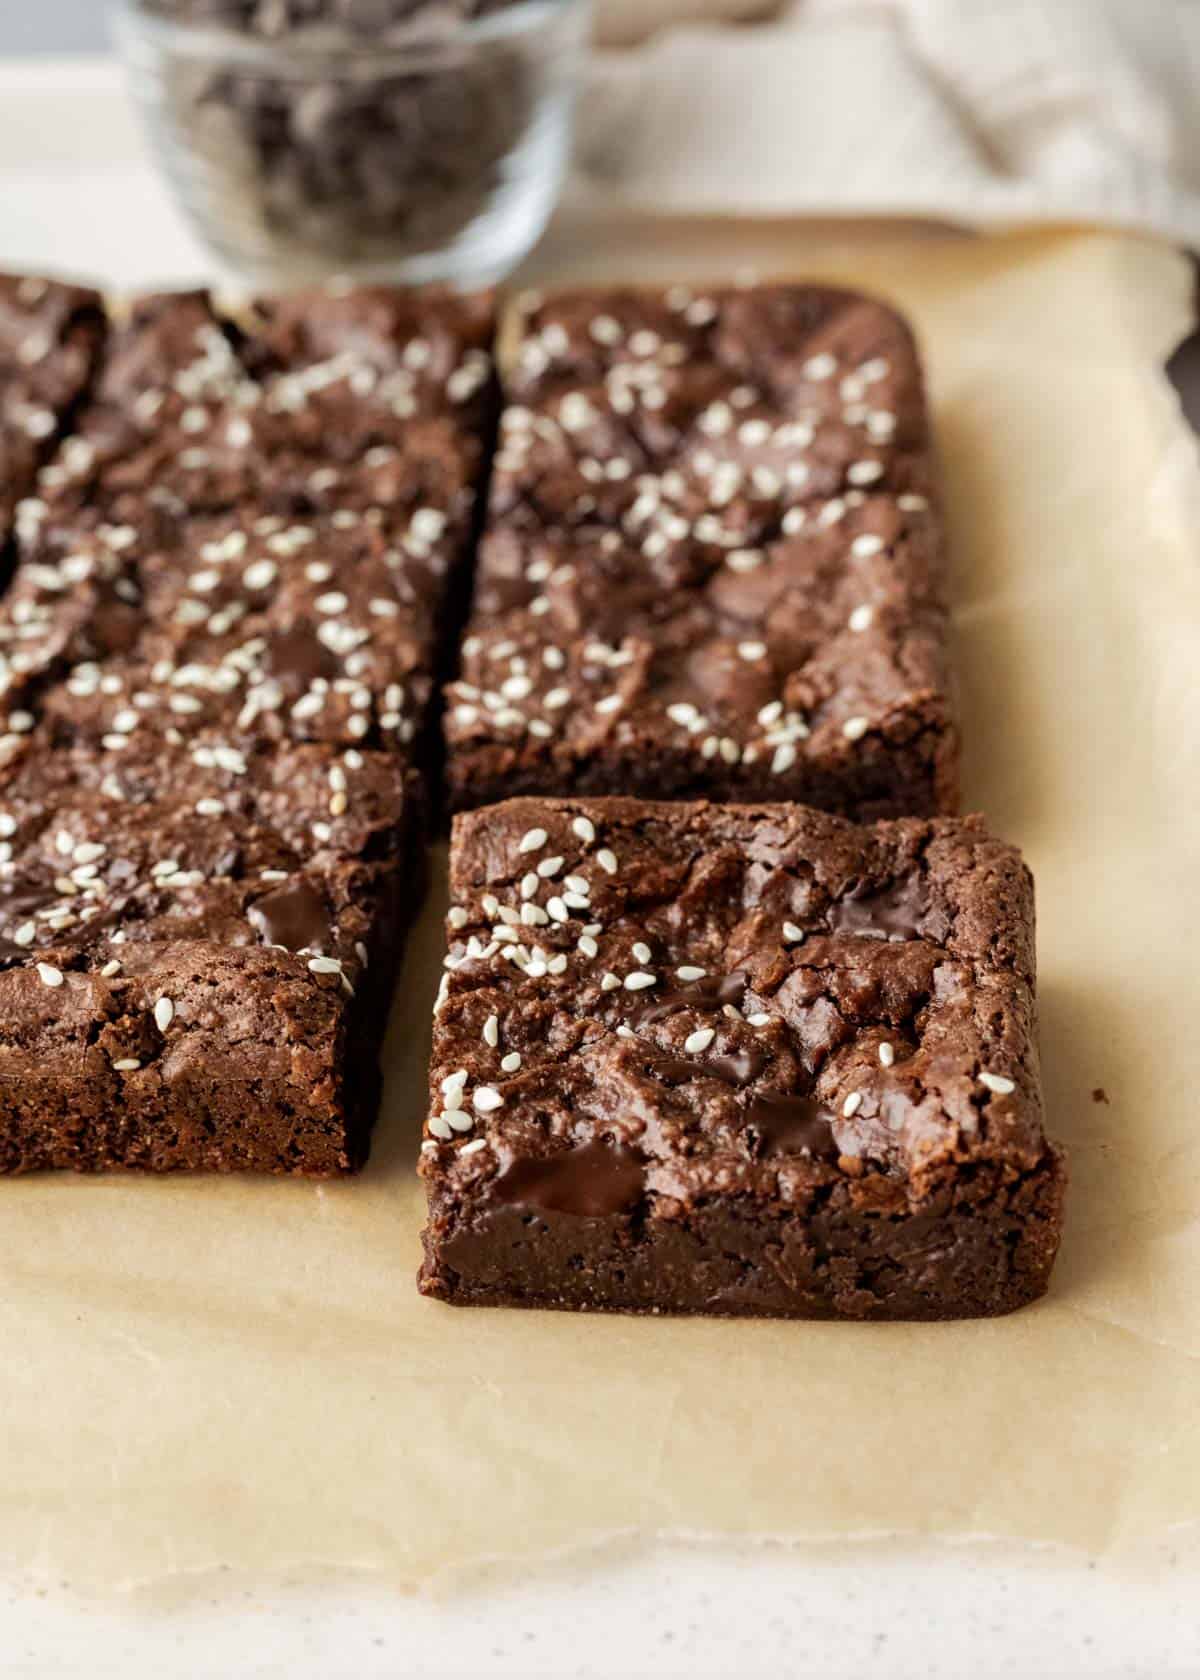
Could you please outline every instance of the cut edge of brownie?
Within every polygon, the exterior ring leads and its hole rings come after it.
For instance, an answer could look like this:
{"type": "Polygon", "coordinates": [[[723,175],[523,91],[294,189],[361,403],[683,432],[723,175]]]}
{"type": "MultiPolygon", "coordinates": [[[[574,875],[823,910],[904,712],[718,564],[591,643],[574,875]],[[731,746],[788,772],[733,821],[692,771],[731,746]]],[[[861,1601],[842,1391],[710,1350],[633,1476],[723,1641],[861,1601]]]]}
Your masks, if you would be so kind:
{"type": "MultiPolygon", "coordinates": [[[[448,976],[435,1027],[430,1114],[420,1163],[430,1199],[420,1291],[451,1303],[760,1316],[940,1319],[1008,1313],[1043,1294],[1061,1237],[1066,1158],[1043,1132],[1035,1029],[1032,885],[1021,859],[972,817],[861,826],[802,808],[651,804],[632,800],[520,800],[456,819],[448,976]],[[576,823],[652,883],[664,848],[688,852],[682,910],[648,888],[630,929],[612,895],[592,890],[593,946],[611,937],[625,961],[677,962],[670,915],[716,916],[717,888],[746,893],[731,949],[751,973],[741,993],[741,1023],[717,1020],[713,999],[632,1020],[625,983],[586,984],[582,1001],[555,1002],[558,978],[489,955],[471,898],[517,885],[504,854],[519,837],[546,836],[508,861],[531,865],[567,853],[550,882],[586,867],[566,850],[576,823]],[[780,862],[809,865],[807,930],[777,946],[762,925],[763,906],[778,915],[780,862]],[[724,1082],[746,1073],[754,1020],[775,1036],[771,1062],[731,1095],[724,1082]],[[720,1079],[679,1065],[713,1046],[715,1024],[720,1079]],[[820,1013],[831,1000],[862,1018],[834,1025],[820,1013]],[[522,1060],[506,1077],[498,1057],[511,1042],[522,1060]],[[634,850],[644,829],[658,830],[646,857],[634,850]],[[912,893],[919,879],[922,909],[913,927],[912,893]],[[740,886],[731,853],[745,849],[740,886]],[[704,852],[706,827],[722,841],[704,852]]],[[[570,928],[557,908],[551,923],[513,931],[545,943],[538,964],[569,949],[555,934],[570,928]]],[[[658,996],[657,978],[636,996],[658,996]]]]}

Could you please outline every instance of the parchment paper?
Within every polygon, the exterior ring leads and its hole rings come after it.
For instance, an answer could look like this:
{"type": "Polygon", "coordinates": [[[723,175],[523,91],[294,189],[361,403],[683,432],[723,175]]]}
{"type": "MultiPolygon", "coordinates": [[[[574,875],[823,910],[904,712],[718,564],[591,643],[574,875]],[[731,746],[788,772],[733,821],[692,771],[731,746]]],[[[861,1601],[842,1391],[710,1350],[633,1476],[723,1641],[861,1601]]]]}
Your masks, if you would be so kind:
{"type": "Polygon", "coordinates": [[[422,1199],[413,1174],[429,1010],[438,976],[441,905],[434,902],[411,944],[393,1026],[386,1108],[369,1171],[352,1184],[42,1178],[0,1184],[1,1329],[0,1562],[98,1588],[226,1566],[245,1574],[315,1567],[377,1569],[400,1585],[628,1533],[829,1538],[892,1533],[1064,1542],[1102,1551],[1200,1519],[1200,1123],[1195,947],[1200,828],[1200,469],[1159,363],[1191,321],[1188,265],[1168,249],[1105,236],[902,240],[768,228],[599,228],[564,224],[539,259],[542,272],[722,273],[751,258],[763,268],[856,281],[890,294],[915,315],[929,353],[952,527],[969,801],[1028,852],[1039,886],[1042,1036],[1050,1122],[1073,1153],[1068,1236],[1048,1301],[1007,1320],[936,1327],[707,1323],[452,1310],[418,1299],[413,1285],[422,1199]]]}

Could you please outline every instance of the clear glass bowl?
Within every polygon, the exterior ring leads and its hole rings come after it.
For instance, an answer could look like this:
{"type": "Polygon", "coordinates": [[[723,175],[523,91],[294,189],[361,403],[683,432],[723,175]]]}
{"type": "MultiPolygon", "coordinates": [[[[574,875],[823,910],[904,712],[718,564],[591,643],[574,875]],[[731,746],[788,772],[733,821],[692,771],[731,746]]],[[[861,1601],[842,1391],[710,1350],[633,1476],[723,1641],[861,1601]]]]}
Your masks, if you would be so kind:
{"type": "Polygon", "coordinates": [[[124,0],[117,13],[118,40],[159,157],[187,215],[224,264],[259,283],[274,286],[338,275],[413,283],[442,280],[465,286],[493,283],[518,263],[540,236],[560,191],[568,154],[575,89],[589,20],[590,0],[516,0],[469,18],[437,4],[417,5],[404,29],[377,41],[327,28],[297,28],[267,40],[240,29],[177,21],[156,14],[146,0],[124,0]]]}

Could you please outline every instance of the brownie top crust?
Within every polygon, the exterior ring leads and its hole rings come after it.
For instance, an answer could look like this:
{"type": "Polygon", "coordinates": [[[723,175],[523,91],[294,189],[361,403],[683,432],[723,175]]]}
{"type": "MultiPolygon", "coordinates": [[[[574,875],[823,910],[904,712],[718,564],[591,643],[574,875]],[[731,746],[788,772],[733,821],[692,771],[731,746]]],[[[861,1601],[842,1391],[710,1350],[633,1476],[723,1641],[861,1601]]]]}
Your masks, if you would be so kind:
{"type": "Polygon", "coordinates": [[[439,1196],[610,1212],[646,1197],[692,1202],[720,1194],[805,1202],[834,1180],[849,1180],[856,1201],[893,1211],[985,1161],[1019,1176],[1046,1159],[1035,1036],[1032,881],[1017,852],[991,837],[979,819],[906,820],[863,827],[801,807],[670,804],[615,800],[515,800],[455,821],[447,973],[438,1010],[423,1172],[439,1196]]]}

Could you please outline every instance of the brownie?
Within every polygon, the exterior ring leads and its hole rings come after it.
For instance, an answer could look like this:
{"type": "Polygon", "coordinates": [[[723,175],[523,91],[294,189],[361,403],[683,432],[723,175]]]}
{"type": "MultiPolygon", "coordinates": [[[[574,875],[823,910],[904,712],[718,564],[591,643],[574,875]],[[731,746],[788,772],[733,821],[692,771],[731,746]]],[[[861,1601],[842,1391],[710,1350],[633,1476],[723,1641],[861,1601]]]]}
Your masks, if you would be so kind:
{"type": "Polygon", "coordinates": [[[798,800],[862,819],[954,811],[957,798],[957,740],[948,690],[942,520],[934,497],[930,436],[919,358],[908,325],[884,303],[822,286],[780,285],[746,289],[579,292],[525,302],[517,325],[470,624],[446,704],[449,798],[460,809],[520,793],[798,800]]]}
{"type": "Polygon", "coordinates": [[[430,1201],[421,1291],[452,1303],[763,1316],[937,1319],[1005,1313],[1043,1294],[1059,1239],[1065,1178],[1063,1155],[1044,1135],[1036,1040],[1032,881],[1017,852],[992,838],[978,818],[905,819],[865,826],[799,806],[521,798],[455,820],[447,969],[435,1021],[430,1112],[420,1159],[430,1201]]]}
{"type": "Polygon", "coordinates": [[[233,321],[200,292],[148,297],[109,325],[91,393],[21,511],[17,569],[0,613],[0,1172],[44,1167],[257,1170],[325,1175],[354,1169],[365,1158],[378,1095],[378,1056],[404,924],[419,900],[428,724],[440,643],[467,558],[493,411],[489,300],[375,290],[311,293],[253,304],[233,321]]]}
{"type": "Polygon", "coordinates": [[[32,489],[38,469],[54,445],[91,379],[101,338],[102,314],[99,296],[92,290],[38,277],[0,274],[0,550],[9,542],[17,505],[32,489]]]}

